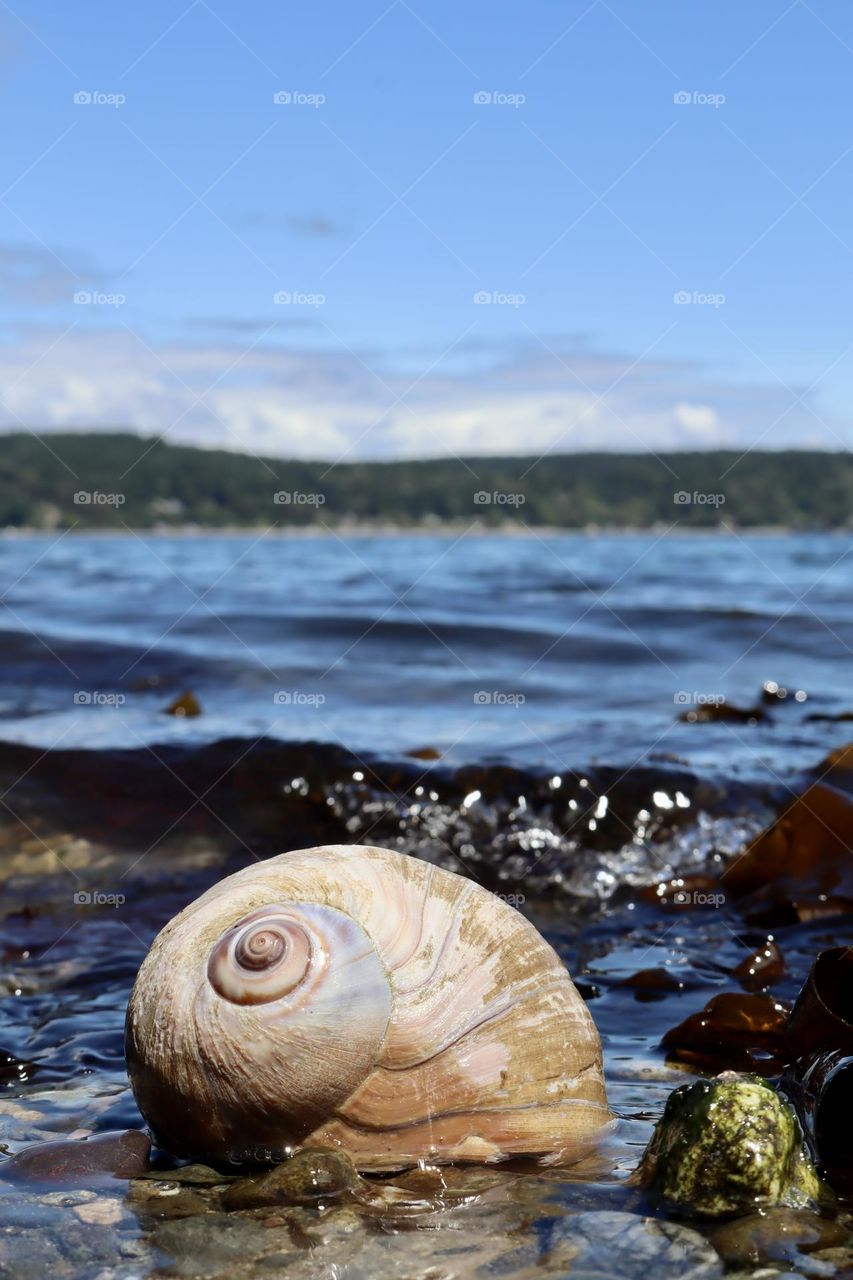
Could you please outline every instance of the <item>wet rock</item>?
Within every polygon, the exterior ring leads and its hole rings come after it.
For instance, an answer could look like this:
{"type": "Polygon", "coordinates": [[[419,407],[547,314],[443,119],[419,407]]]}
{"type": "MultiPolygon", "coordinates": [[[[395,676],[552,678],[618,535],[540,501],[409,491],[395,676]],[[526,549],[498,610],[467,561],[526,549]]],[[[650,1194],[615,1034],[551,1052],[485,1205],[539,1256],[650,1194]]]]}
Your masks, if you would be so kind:
{"type": "Polygon", "coordinates": [[[190,690],[178,696],[165,710],[165,714],[181,718],[188,718],[200,716],[203,710],[197,698],[190,690]]]}
{"type": "Polygon", "coordinates": [[[105,1178],[131,1179],[138,1176],[147,1169],[151,1145],[147,1135],[138,1130],[127,1130],[122,1132],[101,1134],[82,1140],[39,1143],[25,1149],[0,1165],[0,1176],[19,1182],[85,1184],[105,1178]]]}
{"type": "Polygon", "coordinates": [[[250,1209],[285,1204],[301,1204],[332,1200],[355,1191],[363,1184],[350,1158],[342,1154],[325,1150],[306,1150],[297,1153],[268,1172],[257,1177],[242,1180],[228,1188],[222,1199],[223,1208],[229,1211],[250,1209]]]}
{"type": "Polygon", "coordinates": [[[792,1107],[758,1076],[726,1072],[711,1081],[700,1081],[673,1091],[636,1172],[640,1185],[675,1212],[700,1217],[713,1217],[782,1204],[801,1208],[817,1201],[821,1191],[818,1177],[804,1150],[801,1131],[792,1107]]]}
{"type": "Polygon", "coordinates": [[[837,1222],[824,1219],[812,1212],[803,1210],[776,1209],[734,1220],[716,1229],[710,1238],[717,1251],[724,1260],[731,1263],[752,1264],[781,1261],[797,1264],[803,1261],[800,1254],[843,1244],[850,1234],[837,1222]]]}
{"type": "Polygon", "coordinates": [[[548,1264],[563,1263],[565,1276],[585,1280],[635,1280],[639,1277],[653,1276],[655,1280],[715,1280],[723,1275],[723,1265],[717,1253],[704,1237],[697,1232],[680,1224],[614,1211],[590,1211],[556,1221],[550,1236],[551,1249],[546,1260],[545,1274],[550,1274],[548,1264]]]}
{"type": "Polygon", "coordinates": [[[227,1212],[304,1205],[326,1208],[331,1204],[348,1201],[363,1213],[390,1221],[433,1213],[451,1203],[460,1203],[476,1198],[478,1193],[451,1188],[438,1171],[424,1170],[419,1178],[401,1178],[399,1184],[364,1178],[359,1175],[350,1159],[341,1153],[327,1150],[307,1150],[298,1153],[267,1173],[237,1182],[225,1191],[220,1204],[227,1212]]]}

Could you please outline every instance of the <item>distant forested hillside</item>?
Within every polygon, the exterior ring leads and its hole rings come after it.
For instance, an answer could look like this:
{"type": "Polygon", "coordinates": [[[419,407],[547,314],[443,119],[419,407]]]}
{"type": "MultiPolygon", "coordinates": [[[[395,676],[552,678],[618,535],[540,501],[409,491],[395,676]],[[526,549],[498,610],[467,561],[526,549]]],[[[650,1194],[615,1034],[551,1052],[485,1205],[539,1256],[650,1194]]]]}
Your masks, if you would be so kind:
{"type": "Polygon", "coordinates": [[[590,525],[632,527],[678,522],[681,527],[714,526],[723,521],[740,526],[786,526],[808,530],[853,525],[853,455],[844,452],[699,452],[662,454],[573,454],[535,458],[476,458],[338,464],[285,460],[173,445],[127,433],[45,433],[38,437],[22,432],[0,435],[0,527],[91,528],[201,525],[206,527],[329,524],[354,521],[426,524],[447,521],[582,527],[590,525]]]}

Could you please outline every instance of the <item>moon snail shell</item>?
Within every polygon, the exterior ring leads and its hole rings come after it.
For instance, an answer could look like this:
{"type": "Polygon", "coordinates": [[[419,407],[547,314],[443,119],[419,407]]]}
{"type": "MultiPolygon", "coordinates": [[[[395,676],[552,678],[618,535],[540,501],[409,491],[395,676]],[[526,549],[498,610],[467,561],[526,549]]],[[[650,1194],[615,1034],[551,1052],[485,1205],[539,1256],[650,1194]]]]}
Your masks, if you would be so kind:
{"type": "Polygon", "coordinates": [[[400,853],[362,846],[331,846],[284,854],[231,875],[187,907],[160,932],[140,969],[129,1002],[126,1037],[128,1072],[138,1104],[158,1144],[181,1157],[236,1163],[279,1159],[301,1144],[342,1149],[362,1169],[394,1169],[414,1162],[491,1161],[524,1154],[567,1163],[587,1153],[609,1124],[599,1038],[590,1014],[555,952],[518,911],[473,882],[400,853]]]}

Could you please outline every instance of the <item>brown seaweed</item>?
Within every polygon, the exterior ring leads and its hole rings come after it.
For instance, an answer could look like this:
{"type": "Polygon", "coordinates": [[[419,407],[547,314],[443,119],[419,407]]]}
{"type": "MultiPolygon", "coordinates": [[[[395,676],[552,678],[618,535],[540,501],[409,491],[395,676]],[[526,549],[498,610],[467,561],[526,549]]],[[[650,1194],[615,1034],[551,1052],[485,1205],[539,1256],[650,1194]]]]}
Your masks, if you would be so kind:
{"type": "Polygon", "coordinates": [[[793,1056],[798,1057],[818,1051],[837,1050],[853,1054],[853,947],[843,946],[822,951],[816,959],[791,1013],[786,1032],[793,1056]]]}
{"type": "Polygon", "coordinates": [[[816,1163],[826,1181],[838,1191],[853,1192],[853,1054],[836,1050],[818,1052],[799,1059],[783,1077],[782,1086],[793,1102],[816,1163]]]}
{"type": "Polygon", "coordinates": [[[660,1045],[668,1050],[667,1059],[704,1070],[720,1071],[727,1069],[753,1072],[765,1076],[777,1075],[788,1058],[785,1031],[788,1015],[788,1007],[767,994],[722,993],[712,998],[700,1012],[694,1013],[664,1035],[660,1045]]]}
{"type": "Polygon", "coordinates": [[[190,690],[180,695],[165,709],[165,713],[179,718],[189,718],[196,717],[202,714],[202,708],[197,698],[190,690]]]}
{"type": "Polygon", "coordinates": [[[781,950],[771,934],[753,953],[742,961],[733,971],[733,975],[748,992],[759,992],[776,983],[785,974],[785,961],[781,950]]]}
{"type": "Polygon", "coordinates": [[[786,1029],[789,1057],[794,1060],[782,1081],[796,1107],[812,1151],[826,1178],[833,1186],[853,1187],[853,946],[840,946],[823,951],[816,958],[791,1013],[786,1029]]]}
{"type": "Polygon", "coordinates": [[[729,862],[720,879],[726,893],[734,898],[754,897],[756,901],[751,908],[752,919],[786,923],[784,912],[780,915],[778,907],[786,908],[791,922],[827,913],[837,914],[853,909],[853,749],[848,747],[827,758],[821,777],[795,798],[773,823],[748,844],[744,852],[729,862]]]}

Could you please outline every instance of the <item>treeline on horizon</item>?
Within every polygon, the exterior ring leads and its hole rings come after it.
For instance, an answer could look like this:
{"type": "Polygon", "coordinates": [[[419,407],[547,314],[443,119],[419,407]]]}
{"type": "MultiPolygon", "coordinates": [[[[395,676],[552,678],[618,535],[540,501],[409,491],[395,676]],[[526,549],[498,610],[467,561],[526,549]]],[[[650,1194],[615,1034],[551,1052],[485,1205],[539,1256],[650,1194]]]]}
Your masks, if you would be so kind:
{"type": "Polygon", "coordinates": [[[677,524],[681,527],[713,527],[723,522],[741,527],[782,526],[798,529],[831,529],[853,525],[853,456],[848,452],[792,451],[719,451],[654,454],[585,453],[550,456],[448,458],[414,461],[328,463],[286,460],[167,443],[129,433],[14,433],[0,435],[0,528],[68,528],[282,526],[347,523],[421,525],[478,520],[483,526],[636,527],[677,524]]]}

